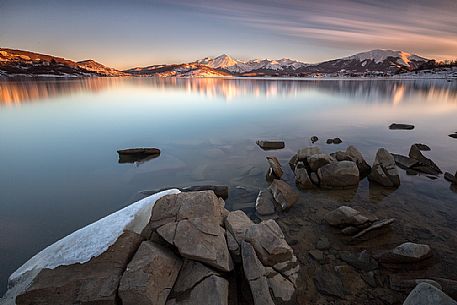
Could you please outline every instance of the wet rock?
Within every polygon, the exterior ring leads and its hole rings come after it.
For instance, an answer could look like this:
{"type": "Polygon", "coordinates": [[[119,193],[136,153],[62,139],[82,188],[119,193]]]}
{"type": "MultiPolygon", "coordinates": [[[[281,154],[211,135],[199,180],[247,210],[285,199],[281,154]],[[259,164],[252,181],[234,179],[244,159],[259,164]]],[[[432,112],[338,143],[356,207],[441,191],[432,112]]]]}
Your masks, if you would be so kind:
{"type": "Polygon", "coordinates": [[[417,144],[414,144],[419,150],[424,151],[431,151],[431,149],[428,145],[420,143],[415,143],[417,144]]]}
{"type": "Polygon", "coordinates": [[[320,147],[311,146],[313,147],[308,147],[300,149],[299,150],[297,154],[298,160],[299,161],[303,161],[307,160],[308,157],[312,155],[318,154],[321,152],[319,148],[320,147]]]}
{"type": "Polygon", "coordinates": [[[356,164],[350,161],[342,161],[328,164],[318,169],[317,173],[320,181],[320,186],[324,188],[345,188],[354,187],[358,186],[359,180],[359,171],[356,164]]]}
{"type": "Polygon", "coordinates": [[[328,154],[321,153],[319,154],[312,155],[307,158],[307,160],[308,164],[311,170],[312,171],[316,171],[323,166],[331,163],[336,162],[336,160],[328,154]]]}
{"type": "Polygon", "coordinates": [[[216,275],[211,275],[205,278],[201,281],[188,293],[167,301],[166,305],[172,305],[213,304],[228,305],[229,283],[226,279],[216,275]]]}
{"type": "Polygon", "coordinates": [[[400,184],[400,180],[398,171],[395,165],[395,161],[393,156],[384,148],[380,148],[378,151],[370,173],[368,176],[368,179],[381,185],[387,187],[398,187],[400,184]]]}
{"type": "Polygon", "coordinates": [[[427,283],[424,282],[420,283],[413,289],[405,300],[403,305],[457,305],[457,302],[451,298],[443,292],[434,286],[427,283]]]}
{"type": "Polygon", "coordinates": [[[312,144],[313,144],[319,140],[317,136],[312,136],[311,139],[312,144]]]}
{"type": "Polygon", "coordinates": [[[414,129],[414,125],[398,123],[394,123],[389,126],[389,129],[394,130],[412,130],[414,129]]]}
{"type": "Polygon", "coordinates": [[[367,176],[371,171],[371,167],[365,160],[363,156],[359,150],[355,147],[351,145],[346,150],[346,154],[352,158],[356,163],[359,171],[359,175],[361,179],[367,176]]]}
{"type": "Polygon", "coordinates": [[[317,242],[316,247],[317,249],[322,250],[328,250],[330,248],[330,244],[329,240],[325,237],[321,236],[317,242]]]}
{"type": "Polygon", "coordinates": [[[340,258],[347,263],[357,269],[367,272],[372,271],[378,268],[378,262],[368,253],[369,252],[365,250],[359,253],[354,253],[345,251],[340,253],[340,258]]]}
{"type": "Polygon", "coordinates": [[[398,246],[392,250],[385,253],[378,258],[378,261],[386,263],[413,263],[421,261],[430,257],[432,253],[430,246],[422,244],[418,244],[410,242],[406,242],[398,246]]]}
{"type": "Polygon", "coordinates": [[[142,240],[141,236],[131,231],[125,231],[114,244],[98,257],[94,257],[88,262],[80,264],[79,263],[65,266],[60,266],[54,269],[43,269],[34,279],[31,285],[27,288],[25,292],[16,297],[16,304],[20,305],[55,304],[117,304],[117,292],[121,277],[130,259],[138,248],[142,240]]]}
{"type": "Polygon", "coordinates": [[[328,144],[332,144],[333,143],[333,139],[327,139],[326,142],[328,144]]]}
{"type": "Polygon", "coordinates": [[[285,143],[282,141],[269,141],[259,140],[255,142],[258,146],[265,150],[278,149],[282,149],[285,147],[285,143]]]}
{"type": "Polygon", "coordinates": [[[386,219],[377,221],[372,224],[367,228],[355,235],[351,238],[352,241],[365,240],[372,238],[378,235],[386,232],[386,231],[395,220],[394,218],[389,218],[391,219],[386,219]]]}
{"type": "Polygon", "coordinates": [[[451,173],[447,172],[444,175],[444,177],[445,179],[453,184],[457,184],[457,172],[456,175],[452,175],[451,173]]]}
{"type": "Polygon", "coordinates": [[[141,245],[129,264],[121,279],[118,293],[123,305],[149,304],[154,305],[165,304],[168,296],[175,282],[182,265],[182,260],[171,251],[163,247],[148,241],[144,241],[141,245]]]}
{"type": "Polygon", "coordinates": [[[182,188],[179,189],[183,192],[208,191],[213,191],[217,197],[222,197],[220,198],[227,199],[228,197],[228,190],[229,192],[228,186],[220,185],[200,185],[196,186],[190,186],[182,188]]]}
{"type": "Polygon", "coordinates": [[[430,159],[425,157],[422,153],[418,146],[414,144],[410,147],[409,157],[416,160],[420,163],[419,166],[415,166],[415,169],[418,170],[422,171],[428,174],[441,174],[442,172],[440,168],[430,159]]]}
{"type": "Polygon", "coordinates": [[[351,161],[355,162],[355,159],[352,157],[346,152],[340,151],[338,151],[334,153],[329,154],[338,161],[351,161]]]}
{"type": "Polygon", "coordinates": [[[278,159],[275,157],[266,157],[267,160],[270,166],[271,171],[272,173],[272,177],[274,177],[274,179],[278,179],[282,177],[283,173],[283,171],[278,159]]]}
{"type": "Polygon", "coordinates": [[[297,192],[296,192],[285,182],[284,181],[275,179],[269,187],[272,193],[274,198],[279,205],[281,206],[282,210],[285,210],[289,208],[297,202],[299,197],[297,192]]]}
{"type": "Polygon", "coordinates": [[[322,270],[318,270],[314,278],[314,283],[317,289],[321,294],[343,298],[344,294],[344,288],[342,283],[339,277],[338,277],[333,273],[322,270]]]}
{"type": "Polygon", "coordinates": [[[342,140],[339,138],[337,137],[333,139],[333,144],[338,144],[342,143],[342,140]]]}
{"type": "Polygon", "coordinates": [[[292,170],[295,170],[296,167],[298,162],[298,154],[294,154],[290,159],[288,162],[289,165],[292,170]]]}
{"type": "Polygon", "coordinates": [[[396,164],[400,167],[404,169],[409,169],[413,167],[419,163],[417,160],[398,154],[391,153],[394,158],[396,164]]]}
{"type": "Polygon", "coordinates": [[[296,184],[302,189],[310,189],[314,188],[314,185],[310,178],[308,173],[305,167],[301,161],[297,166],[294,171],[296,184]]]}
{"type": "Polygon", "coordinates": [[[240,210],[236,210],[229,213],[225,220],[225,225],[226,229],[230,232],[238,243],[240,245],[243,240],[245,240],[246,230],[251,227],[254,223],[250,219],[244,212],[240,210]]]}
{"type": "Polygon", "coordinates": [[[449,137],[457,139],[457,131],[456,133],[450,134],[448,135],[449,137]]]}
{"type": "Polygon", "coordinates": [[[145,161],[160,156],[160,149],[156,148],[130,148],[128,149],[122,149],[117,151],[119,158],[118,163],[133,163],[139,161],[145,161]]]}
{"type": "Polygon", "coordinates": [[[360,212],[350,207],[346,206],[341,206],[336,209],[326,214],[324,218],[330,225],[335,226],[341,226],[362,225],[368,222],[369,220],[368,218],[360,214],[360,212]]]}
{"type": "Polygon", "coordinates": [[[256,211],[260,216],[270,215],[275,213],[275,207],[276,203],[270,190],[268,189],[266,190],[261,190],[256,200],[256,211]]]}
{"type": "Polygon", "coordinates": [[[265,266],[272,266],[280,262],[284,262],[289,260],[293,257],[293,252],[290,246],[288,245],[280,228],[275,221],[270,219],[271,220],[263,221],[259,224],[255,224],[249,227],[246,231],[246,240],[253,245],[258,257],[265,266]]]}

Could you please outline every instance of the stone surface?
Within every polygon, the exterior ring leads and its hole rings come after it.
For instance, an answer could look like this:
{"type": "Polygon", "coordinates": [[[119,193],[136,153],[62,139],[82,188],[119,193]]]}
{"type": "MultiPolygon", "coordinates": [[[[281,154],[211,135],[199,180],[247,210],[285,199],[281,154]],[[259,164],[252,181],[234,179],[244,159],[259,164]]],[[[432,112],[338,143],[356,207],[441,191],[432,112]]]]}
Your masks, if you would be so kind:
{"type": "Polygon", "coordinates": [[[319,148],[320,147],[311,146],[313,147],[307,147],[300,149],[299,150],[297,154],[298,160],[299,161],[303,161],[307,160],[308,157],[312,155],[318,154],[321,152],[319,148]]]}
{"type": "Polygon", "coordinates": [[[311,180],[313,184],[318,186],[320,183],[318,175],[314,172],[313,171],[310,175],[310,180],[311,180]]]}
{"type": "MultiPolygon", "coordinates": [[[[213,275],[220,275],[214,270],[213,270],[201,263],[190,260],[186,260],[183,265],[180,272],[175,284],[173,287],[173,294],[178,295],[186,292],[192,289],[200,282],[204,279],[213,275]]],[[[166,273],[163,274],[166,275],[166,273]]]]}
{"type": "Polygon", "coordinates": [[[154,305],[160,305],[165,303],[170,292],[175,282],[182,265],[182,259],[178,257],[170,250],[148,241],[144,241],[140,246],[138,250],[129,264],[121,279],[118,293],[123,305],[149,304],[154,305]]]}
{"type": "Polygon", "coordinates": [[[314,188],[314,184],[313,184],[307,171],[304,165],[300,162],[297,166],[294,171],[296,184],[302,189],[310,189],[314,188]]]}
{"type": "Polygon", "coordinates": [[[195,186],[190,186],[182,188],[179,189],[183,192],[208,191],[212,191],[216,194],[215,195],[224,199],[228,199],[228,193],[229,189],[228,186],[220,185],[199,185],[195,186]]]}
{"type": "Polygon", "coordinates": [[[443,292],[434,286],[427,283],[424,282],[420,283],[413,289],[405,300],[403,305],[457,305],[457,302],[451,298],[443,292]]]}
{"type": "Polygon", "coordinates": [[[367,228],[355,235],[350,239],[353,241],[369,239],[376,236],[376,235],[381,234],[387,229],[389,228],[389,226],[396,220],[393,218],[389,218],[391,219],[386,219],[377,221],[372,224],[367,228]]]}
{"type": "Polygon", "coordinates": [[[16,304],[21,305],[78,304],[117,304],[117,291],[121,277],[130,259],[138,248],[142,240],[141,236],[133,232],[125,231],[112,246],[99,256],[93,258],[88,262],[81,264],[76,264],[65,266],[60,266],[54,269],[44,269],[36,276],[28,289],[16,298],[16,304]]]}
{"type": "Polygon", "coordinates": [[[413,167],[419,163],[418,161],[409,157],[398,154],[394,154],[392,153],[393,158],[394,156],[395,163],[399,166],[404,169],[408,169],[413,167]]]}
{"type": "Polygon", "coordinates": [[[341,252],[340,257],[341,259],[350,265],[357,269],[367,272],[374,270],[378,268],[378,262],[368,253],[369,252],[365,250],[359,253],[354,253],[346,251],[345,252],[341,252]]]}
{"type": "Polygon", "coordinates": [[[167,301],[166,305],[196,305],[207,304],[228,305],[229,303],[228,299],[229,291],[229,283],[226,279],[216,275],[212,275],[205,278],[200,282],[188,293],[167,301]]]}
{"type": "Polygon", "coordinates": [[[272,274],[267,277],[268,286],[269,286],[274,297],[282,300],[283,301],[290,301],[295,291],[295,288],[293,284],[287,279],[279,273],[275,272],[272,273],[272,274]]]}
{"type": "Polygon", "coordinates": [[[285,143],[282,141],[269,141],[259,140],[255,142],[258,146],[265,150],[276,149],[281,149],[285,147],[285,143]]]}
{"type": "Polygon", "coordinates": [[[229,213],[229,214],[225,220],[225,225],[226,229],[230,232],[238,243],[239,245],[245,238],[246,234],[246,230],[251,227],[254,223],[250,219],[242,210],[236,210],[238,211],[233,211],[229,213]]]}
{"type": "Polygon", "coordinates": [[[389,129],[394,130],[410,130],[414,129],[414,125],[408,124],[396,123],[394,123],[389,126],[389,129]]]}
{"type": "Polygon", "coordinates": [[[282,210],[285,210],[289,208],[297,202],[299,197],[297,192],[296,192],[285,182],[284,181],[275,179],[270,186],[270,189],[276,202],[281,206],[282,210]]]}
{"type": "Polygon", "coordinates": [[[416,143],[414,144],[419,150],[424,151],[431,151],[431,149],[428,145],[421,143],[416,143]]]}
{"type": "Polygon", "coordinates": [[[457,172],[456,175],[452,175],[451,173],[447,172],[444,175],[444,177],[445,179],[453,184],[457,184],[457,172]]]}
{"type": "Polygon", "coordinates": [[[278,225],[275,221],[270,219],[270,220],[263,221],[259,224],[255,224],[249,227],[246,231],[246,240],[253,245],[258,257],[265,266],[272,266],[280,262],[284,262],[289,260],[293,257],[293,252],[292,250],[285,240],[282,232],[278,225]]]}
{"type": "Polygon", "coordinates": [[[352,158],[354,162],[355,161],[359,171],[359,175],[361,179],[367,176],[371,171],[371,167],[365,160],[363,156],[359,150],[355,147],[351,145],[346,150],[346,154],[352,158]]]}
{"type": "Polygon", "coordinates": [[[268,156],[270,157],[266,157],[273,175],[277,179],[281,178],[283,174],[283,171],[279,161],[276,157],[274,157],[268,156]]]}
{"type": "Polygon", "coordinates": [[[344,295],[344,288],[342,283],[339,277],[334,274],[334,273],[323,270],[318,270],[314,278],[314,283],[318,291],[322,294],[342,298],[344,295]]]}
{"type": "Polygon", "coordinates": [[[254,302],[255,305],[275,305],[270,294],[269,289],[268,283],[266,277],[260,277],[260,278],[253,280],[249,281],[249,283],[254,302]]]}
{"type": "Polygon", "coordinates": [[[380,148],[378,151],[370,173],[368,176],[368,179],[381,185],[387,187],[398,187],[400,184],[400,180],[398,171],[395,165],[395,161],[393,156],[384,148],[380,148]]]}
{"type": "Polygon", "coordinates": [[[294,154],[290,159],[288,162],[289,165],[292,170],[294,171],[296,166],[298,162],[298,154],[294,154]]]}
{"type": "Polygon", "coordinates": [[[268,189],[266,190],[261,190],[256,200],[256,212],[260,215],[264,216],[266,215],[270,215],[275,213],[275,206],[276,204],[272,194],[270,190],[268,189]]]}
{"type": "Polygon", "coordinates": [[[264,276],[265,274],[265,268],[259,260],[253,247],[250,243],[243,241],[241,244],[241,253],[243,268],[245,276],[248,281],[254,280],[264,276]]]}
{"type": "Polygon", "coordinates": [[[322,251],[318,250],[310,250],[309,253],[310,256],[314,259],[319,262],[322,262],[324,259],[324,255],[322,251]]]}
{"type": "Polygon", "coordinates": [[[430,159],[424,156],[418,146],[414,144],[410,147],[409,157],[416,160],[420,163],[420,166],[416,166],[415,169],[418,170],[422,171],[428,174],[441,174],[442,172],[440,168],[430,159]]]}
{"type": "Polygon", "coordinates": [[[312,171],[316,171],[323,166],[331,163],[336,162],[336,159],[331,156],[327,154],[321,153],[317,154],[315,154],[308,157],[307,160],[309,166],[312,171]]]}
{"type": "Polygon", "coordinates": [[[432,253],[430,246],[422,244],[418,244],[410,242],[405,242],[392,250],[385,253],[378,258],[379,262],[394,263],[413,263],[418,262],[430,257],[432,253]]]}
{"type": "Polygon", "coordinates": [[[369,220],[368,218],[362,215],[356,210],[350,207],[346,206],[340,206],[340,207],[326,214],[324,218],[330,225],[335,226],[343,226],[358,225],[362,225],[368,222],[369,220]]]}
{"type": "Polygon", "coordinates": [[[359,172],[356,163],[349,161],[341,161],[328,164],[318,169],[317,173],[320,181],[320,186],[324,188],[343,188],[356,187],[359,182],[359,172]]]}
{"type": "Polygon", "coordinates": [[[333,144],[338,144],[342,143],[342,140],[338,137],[334,138],[333,139],[333,144]]]}

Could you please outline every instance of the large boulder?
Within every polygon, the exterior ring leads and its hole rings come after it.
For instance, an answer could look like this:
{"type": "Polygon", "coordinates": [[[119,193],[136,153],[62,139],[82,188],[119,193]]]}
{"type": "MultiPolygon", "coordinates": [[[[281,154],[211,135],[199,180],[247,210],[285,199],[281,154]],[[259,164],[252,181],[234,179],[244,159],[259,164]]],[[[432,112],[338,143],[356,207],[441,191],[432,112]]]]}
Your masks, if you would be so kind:
{"type": "Polygon", "coordinates": [[[287,243],[281,229],[275,221],[270,219],[257,224],[252,225],[246,230],[245,237],[248,242],[252,244],[259,258],[265,266],[272,266],[278,263],[287,261],[291,259],[293,255],[293,252],[291,248],[287,243]]]}
{"type": "Polygon", "coordinates": [[[276,202],[281,206],[282,210],[285,210],[289,208],[297,202],[299,197],[297,192],[296,192],[285,182],[281,180],[275,179],[270,186],[270,189],[276,202]]]}
{"type": "Polygon", "coordinates": [[[406,242],[398,246],[392,250],[382,254],[378,259],[378,261],[388,263],[415,263],[423,260],[430,257],[432,253],[430,246],[423,244],[418,244],[410,242],[406,242]]]}
{"type": "Polygon", "coordinates": [[[457,302],[451,298],[439,289],[434,286],[430,284],[425,282],[421,282],[413,289],[405,300],[403,305],[457,305],[457,302]]]}
{"type": "Polygon", "coordinates": [[[117,305],[117,291],[123,273],[130,259],[138,248],[142,240],[140,235],[130,231],[125,231],[114,244],[99,256],[93,258],[88,262],[80,264],[78,263],[65,266],[60,266],[54,269],[43,269],[34,279],[32,283],[25,292],[16,297],[16,304],[25,305],[74,304],[96,304],[117,305]]]}
{"type": "Polygon", "coordinates": [[[298,150],[297,157],[299,162],[300,161],[306,161],[309,156],[313,155],[318,154],[321,152],[319,148],[314,146],[312,147],[306,147],[298,150]]]}
{"type": "Polygon", "coordinates": [[[178,257],[170,250],[149,241],[144,241],[140,246],[138,250],[129,264],[121,279],[118,293],[123,305],[134,305],[138,304],[151,305],[164,305],[171,290],[175,282],[182,265],[182,259],[178,257]]]}
{"type": "Polygon", "coordinates": [[[327,154],[321,153],[317,154],[315,154],[308,157],[307,160],[309,166],[312,171],[316,171],[323,166],[331,163],[336,162],[336,159],[331,156],[327,154]]]}
{"type": "Polygon", "coordinates": [[[359,150],[355,147],[351,145],[346,150],[346,154],[352,158],[354,162],[356,162],[359,172],[360,179],[365,177],[368,176],[371,171],[371,167],[365,160],[363,156],[359,150]]]}
{"type": "Polygon", "coordinates": [[[343,188],[356,187],[359,182],[359,171],[357,167],[356,163],[349,161],[342,161],[328,164],[318,169],[317,173],[319,178],[321,188],[343,188]]]}
{"type": "Polygon", "coordinates": [[[358,211],[350,207],[346,206],[341,206],[336,209],[326,214],[324,218],[330,225],[335,226],[353,226],[353,225],[357,226],[366,224],[370,220],[364,216],[358,211]]]}
{"type": "Polygon", "coordinates": [[[380,148],[377,153],[375,160],[373,164],[371,172],[368,176],[368,179],[381,185],[387,187],[398,187],[400,184],[400,180],[398,170],[396,167],[394,158],[386,149],[380,148]]]}

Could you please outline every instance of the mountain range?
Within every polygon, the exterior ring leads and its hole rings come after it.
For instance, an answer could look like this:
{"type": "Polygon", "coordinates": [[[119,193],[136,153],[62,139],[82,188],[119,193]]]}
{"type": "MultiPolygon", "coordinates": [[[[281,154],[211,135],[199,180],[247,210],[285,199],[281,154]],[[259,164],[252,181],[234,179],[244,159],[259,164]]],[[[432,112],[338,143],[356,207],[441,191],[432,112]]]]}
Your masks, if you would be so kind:
{"type": "Polygon", "coordinates": [[[19,77],[48,76],[53,77],[132,76],[177,77],[259,77],[263,76],[286,77],[346,76],[386,76],[414,70],[429,62],[429,59],[402,51],[384,50],[374,50],[315,64],[311,64],[285,58],[275,60],[263,59],[257,59],[242,61],[225,54],[215,57],[207,57],[189,63],[158,65],[143,67],[137,67],[121,71],[107,67],[93,60],[86,60],[78,62],[58,57],[20,50],[0,48],[0,77],[19,77]]]}

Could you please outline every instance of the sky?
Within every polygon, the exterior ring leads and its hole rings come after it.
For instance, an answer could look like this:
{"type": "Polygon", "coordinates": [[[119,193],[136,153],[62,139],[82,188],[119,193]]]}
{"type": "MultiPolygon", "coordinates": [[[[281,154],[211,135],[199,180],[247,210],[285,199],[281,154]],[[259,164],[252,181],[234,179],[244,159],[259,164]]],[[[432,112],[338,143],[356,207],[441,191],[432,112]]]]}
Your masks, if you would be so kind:
{"type": "Polygon", "coordinates": [[[59,56],[74,60],[94,59],[106,65],[121,69],[139,66],[188,62],[208,56],[227,54],[239,59],[266,58],[272,59],[289,58],[309,63],[315,63],[373,49],[386,49],[401,50],[440,60],[457,58],[457,0],[318,0],[252,0],[246,1],[230,0],[47,0],[0,0],[0,47],[20,49],[59,56]]]}

